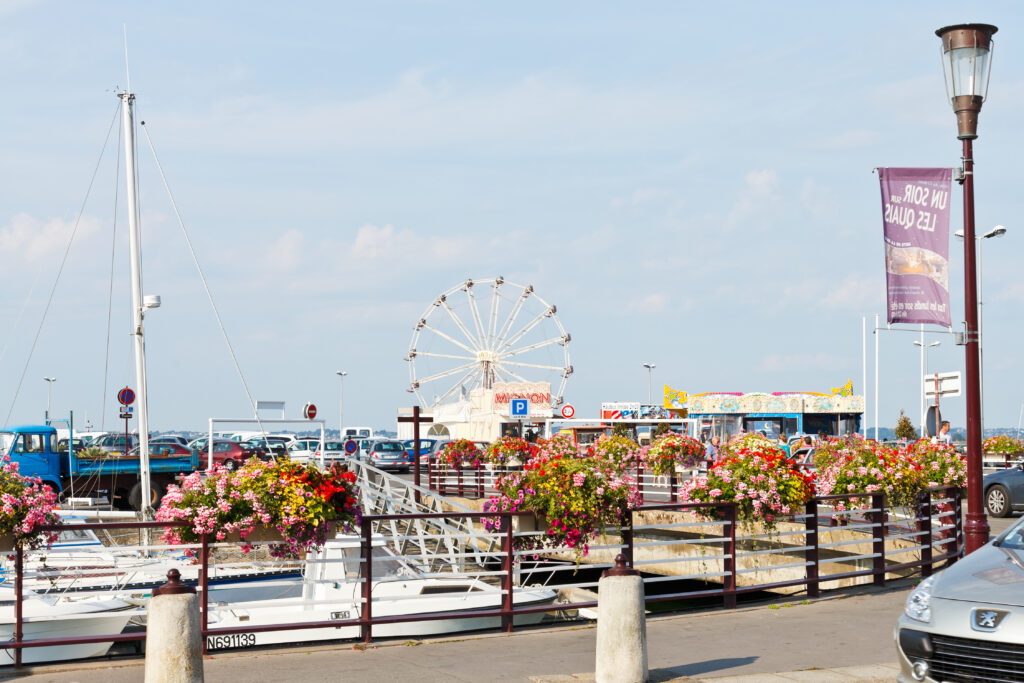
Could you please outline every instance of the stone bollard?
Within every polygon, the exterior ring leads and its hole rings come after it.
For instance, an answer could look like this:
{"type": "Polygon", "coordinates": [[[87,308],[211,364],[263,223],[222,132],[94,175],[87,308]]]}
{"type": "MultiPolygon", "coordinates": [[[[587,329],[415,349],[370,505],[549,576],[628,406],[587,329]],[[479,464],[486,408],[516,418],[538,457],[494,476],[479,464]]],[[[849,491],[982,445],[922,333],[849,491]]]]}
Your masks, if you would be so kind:
{"type": "Polygon", "coordinates": [[[180,573],[176,568],[167,572],[168,582],[153,590],[148,609],[145,664],[145,683],[203,683],[204,679],[199,601],[195,588],[180,583],[180,573]]]}
{"type": "Polygon", "coordinates": [[[646,626],[643,582],[640,573],[627,567],[623,555],[619,554],[615,559],[615,568],[604,571],[598,585],[598,607],[595,679],[597,683],[645,683],[648,679],[646,626]]]}

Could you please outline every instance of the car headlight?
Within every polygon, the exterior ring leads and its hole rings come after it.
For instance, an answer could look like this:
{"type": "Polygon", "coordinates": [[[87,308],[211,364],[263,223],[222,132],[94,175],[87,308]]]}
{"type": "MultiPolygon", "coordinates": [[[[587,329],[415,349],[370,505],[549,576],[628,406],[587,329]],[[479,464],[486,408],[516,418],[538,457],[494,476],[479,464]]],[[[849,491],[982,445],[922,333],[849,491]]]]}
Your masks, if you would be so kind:
{"type": "Polygon", "coordinates": [[[928,577],[917,586],[908,596],[905,605],[905,614],[910,618],[920,622],[927,623],[931,621],[931,616],[930,603],[934,581],[934,577],[928,577]]]}

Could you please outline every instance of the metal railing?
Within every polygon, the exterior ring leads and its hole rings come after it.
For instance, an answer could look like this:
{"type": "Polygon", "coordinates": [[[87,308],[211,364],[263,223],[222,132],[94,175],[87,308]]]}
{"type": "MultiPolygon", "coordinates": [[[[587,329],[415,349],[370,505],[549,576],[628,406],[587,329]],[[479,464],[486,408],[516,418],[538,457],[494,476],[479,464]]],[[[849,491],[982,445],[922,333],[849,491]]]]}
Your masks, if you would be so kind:
{"type": "MultiPolygon", "coordinates": [[[[718,600],[724,608],[734,608],[740,595],[765,591],[802,592],[816,598],[824,586],[868,582],[883,586],[890,575],[931,574],[938,565],[955,562],[963,553],[961,494],[957,488],[941,487],[925,492],[911,508],[888,507],[883,494],[845,494],[812,498],[803,512],[775,520],[767,528],[738,520],[736,504],[689,504],[670,502],[645,505],[627,515],[621,528],[609,529],[590,546],[590,554],[582,559],[567,548],[524,549],[524,543],[544,537],[544,529],[526,529],[531,512],[443,512],[364,515],[359,526],[359,579],[359,612],[357,618],[221,627],[211,626],[211,549],[230,546],[205,536],[194,547],[199,567],[198,579],[204,654],[211,636],[324,628],[358,627],[360,641],[370,643],[376,626],[408,622],[466,618],[493,618],[503,631],[512,631],[517,615],[587,611],[596,607],[596,571],[612,566],[617,553],[644,575],[647,604],[676,603],[675,608],[692,608],[695,601],[718,600]],[[500,605],[487,609],[375,616],[373,547],[382,543],[374,529],[397,521],[409,530],[416,521],[444,523],[453,520],[471,525],[465,541],[479,544],[482,537],[490,537],[489,548],[475,548],[473,576],[490,582],[500,596],[500,605]],[[563,601],[516,607],[514,597],[527,583],[558,586],[563,601]],[[842,510],[852,498],[872,500],[868,509],[842,510]],[[480,529],[487,518],[498,522],[496,533],[480,529]]],[[[15,626],[13,639],[0,645],[14,651],[14,666],[22,666],[22,649],[88,643],[144,641],[145,632],[58,638],[24,638],[23,601],[26,551],[18,547],[14,557],[15,626]]],[[[182,527],[183,523],[158,522],[62,523],[45,530],[142,530],[182,527]]],[[[432,557],[412,543],[404,557],[417,567],[432,557]]],[[[450,572],[425,572],[423,576],[462,576],[453,564],[450,572]]],[[[157,552],[177,547],[146,545],[146,551],[157,552]]],[[[403,537],[388,539],[397,549],[403,537]]]]}

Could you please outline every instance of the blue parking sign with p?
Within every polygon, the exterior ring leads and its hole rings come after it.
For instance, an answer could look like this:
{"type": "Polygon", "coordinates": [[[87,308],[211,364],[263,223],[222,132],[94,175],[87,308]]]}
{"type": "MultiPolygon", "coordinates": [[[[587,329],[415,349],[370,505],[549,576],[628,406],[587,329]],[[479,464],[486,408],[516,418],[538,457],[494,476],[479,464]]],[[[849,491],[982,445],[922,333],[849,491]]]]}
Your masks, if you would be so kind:
{"type": "Polygon", "coordinates": [[[521,417],[525,418],[529,416],[529,401],[526,399],[511,399],[510,403],[511,411],[511,418],[521,417]]]}

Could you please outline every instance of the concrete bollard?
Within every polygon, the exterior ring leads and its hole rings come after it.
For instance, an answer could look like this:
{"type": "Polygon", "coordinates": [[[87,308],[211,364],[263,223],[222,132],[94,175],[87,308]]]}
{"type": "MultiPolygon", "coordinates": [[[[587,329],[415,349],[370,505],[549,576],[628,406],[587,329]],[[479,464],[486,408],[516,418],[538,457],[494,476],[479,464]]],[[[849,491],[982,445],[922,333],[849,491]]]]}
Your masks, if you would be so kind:
{"type": "Polygon", "coordinates": [[[204,679],[199,601],[195,588],[180,583],[180,573],[176,568],[167,572],[168,582],[154,590],[148,606],[145,666],[145,683],[203,683],[204,679]]]}
{"type": "Polygon", "coordinates": [[[598,585],[598,607],[595,679],[597,683],[643,683],[648,681],[648,669],[644,588],[642,578],[638,572],[627,567],[623,555],[619,554],[615,559],[615,568],[604,571],[598,585]]]}

